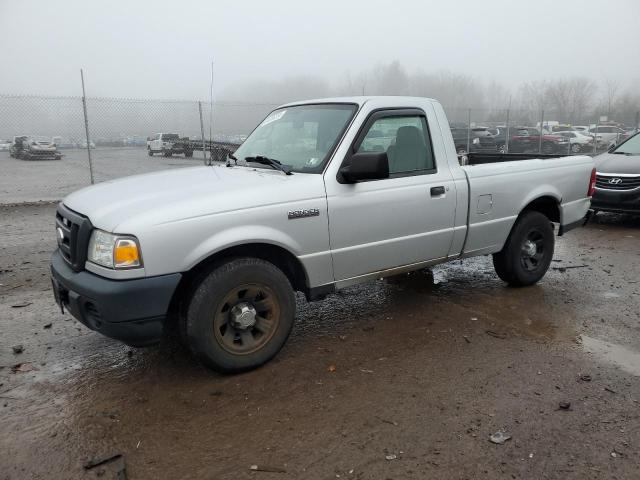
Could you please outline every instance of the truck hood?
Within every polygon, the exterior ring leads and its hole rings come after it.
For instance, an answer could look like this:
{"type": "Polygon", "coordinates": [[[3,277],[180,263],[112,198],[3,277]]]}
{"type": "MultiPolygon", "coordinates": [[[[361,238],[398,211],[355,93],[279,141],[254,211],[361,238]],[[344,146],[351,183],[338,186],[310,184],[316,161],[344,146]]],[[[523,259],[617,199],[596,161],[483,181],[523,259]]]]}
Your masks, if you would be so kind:
{"type": "Polygon", "coordinates": [[[633,174],[640,175],[640,155],[627,155],[604,153],[594,158],[596,168],[598,173],[613,174],[633,174]]]}
{"type": "Polygon", "coordinates": [[[69,208],[88,217],[95,227],[111,232],[136,234],[137,228],[168,223],[185,219],[273,204],[303,201],[326,196],[322,175],[297,173],[287,176],[279,171],[259,168],[212,166],[196,167],[168,170],[123,178],[98,184],[78,191],[66,197],[62,202],[69,208]]]}

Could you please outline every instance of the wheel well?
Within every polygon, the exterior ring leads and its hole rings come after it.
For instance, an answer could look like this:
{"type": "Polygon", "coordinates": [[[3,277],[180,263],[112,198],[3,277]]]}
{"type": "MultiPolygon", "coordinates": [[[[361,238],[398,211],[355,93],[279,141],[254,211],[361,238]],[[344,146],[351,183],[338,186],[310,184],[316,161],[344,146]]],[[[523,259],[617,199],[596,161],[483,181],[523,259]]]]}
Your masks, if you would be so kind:
{"type": "Polygon", "coordinates": [[[203,260],[188,271],[184,273],[174,293],[170,308],[173,312],[181,310],[182,300],[186,298],[204,275],[229,259],[241,257],[249,257],[258,258],[270,262],[280,269],[288,278],[294,290],[303,292],[306,296],[309,290],[306,273],[300,261],[289,251],[276,245],[261,243],[253,243],[231,247],[215,253],[203,260]]]}
{"type": "Polygon", "coordinates": [[[522,212],[527,211],[536,211],[545,215],[550,221],[558,223],[560,222],[560,215],[559,202],[554,197],[548,196],[543,196],[534,200],[525,206],[522,210],[522,212]]]}

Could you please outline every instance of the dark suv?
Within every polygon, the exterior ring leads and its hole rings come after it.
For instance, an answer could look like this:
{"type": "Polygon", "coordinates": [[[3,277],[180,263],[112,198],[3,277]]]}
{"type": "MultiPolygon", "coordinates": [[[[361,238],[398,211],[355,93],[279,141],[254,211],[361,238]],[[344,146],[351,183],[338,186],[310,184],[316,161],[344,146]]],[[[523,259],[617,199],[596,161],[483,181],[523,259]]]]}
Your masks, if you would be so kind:
{"type": "Polygon", "coordinates": [[[486,127],[475,127],[470,130],[466,128],[451,128],[451,131],[457,153],[460,155],[470,152],[487,152],[489,153],[497,151],[495,140],[486,127]]]}

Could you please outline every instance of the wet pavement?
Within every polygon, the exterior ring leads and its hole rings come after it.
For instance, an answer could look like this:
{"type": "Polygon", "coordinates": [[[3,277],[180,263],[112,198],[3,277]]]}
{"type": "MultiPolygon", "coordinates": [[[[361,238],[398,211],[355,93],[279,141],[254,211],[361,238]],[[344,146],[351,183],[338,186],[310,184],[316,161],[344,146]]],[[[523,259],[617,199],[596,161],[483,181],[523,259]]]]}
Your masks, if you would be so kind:
{"type": "Polygon", "coordinates": [[[558,239],[552,268],[539,285],[520,289],[506,287],[493,272],[490,257],[458,261],[439,267],[344,290],[314,304],[300,300],[296,330],[279,356],[261,369],[243,375],[222,376],[203,369],[174,341],[145,349],[133,349],[92,332],[54,307],[48,275],[48,257],[54,246],[52,205],[0,207],[0,479],[45,478],[114,478],[124,464],[129,478],[284,479],[391,479],[554,478],[563,479],[640,478],[640,278],[640,220],[622,216],[599,216],[597,222],[558,239]],[[86,470],[86,461],[121,454],[121,459],[86,470]],[[488,441],[496,431],[512,437],[501,446],[488,441]],[[21,343],[23,353],[11,350],[21,343]]]}

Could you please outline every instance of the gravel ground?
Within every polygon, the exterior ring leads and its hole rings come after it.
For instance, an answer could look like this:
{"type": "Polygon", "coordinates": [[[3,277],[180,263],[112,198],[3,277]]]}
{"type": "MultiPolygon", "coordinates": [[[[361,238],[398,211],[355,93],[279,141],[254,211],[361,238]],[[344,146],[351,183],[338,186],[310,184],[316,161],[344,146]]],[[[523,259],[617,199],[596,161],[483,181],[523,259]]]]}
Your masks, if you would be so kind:
{"type": "MultiPolygon", "coordinates": [[[[27,202],[59,200],[68,194],[90,184],[90,172],[86,150],[79,149],[61,150],[63,158],[57,161],[27,161],[11,158],[6,151],[0,152],[0,204],[27,202]]],[[[91,150],[94,178],[96,182],[137,174],[172,168],[199,165],[203,163],[202,152],[194,152],[194,157],[187,159],[182,155],[166,158],[160,155],[149,157],[145,147],[132,148],[104,147],[91,150]]]]}
{"type": "Polygon", "coordinates": [[[296,328],[287,346],[274,361],[258,370],[238,376],[220,376],[199,366],[175,341],[144,349],[133,349],[92,332],[55,308],[48,278],[48,258],[55,245],[53,226],[54,205],[0,207],[0,465],[0,479],[47,478],[115,478],[117,469],[126,464],[128,478],[293,479],[474,479],[479,478],[640,479],[640,338],[638,272],[640,260],[640,221],[622,216],[599,216],[597,222],[558,239],[553,267],[539,285],[523,289],[508,288],[494,275],[489,257],[454,262],[444,266],[348,289],[310,305],[300,299],[296,328]],[[122,458],[86,471],[83,466],[88,459],[116,455],[122,458]],[[512,436],[503,445],[490,443],[489,436],[500,431],[512,436]],[[20,343],[25,351],[16,355],[11,348],[20,343]],[[24,371],[11,371],[19,363],[24,371]]]}

